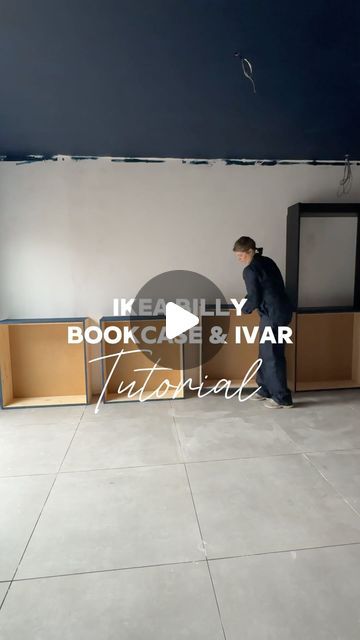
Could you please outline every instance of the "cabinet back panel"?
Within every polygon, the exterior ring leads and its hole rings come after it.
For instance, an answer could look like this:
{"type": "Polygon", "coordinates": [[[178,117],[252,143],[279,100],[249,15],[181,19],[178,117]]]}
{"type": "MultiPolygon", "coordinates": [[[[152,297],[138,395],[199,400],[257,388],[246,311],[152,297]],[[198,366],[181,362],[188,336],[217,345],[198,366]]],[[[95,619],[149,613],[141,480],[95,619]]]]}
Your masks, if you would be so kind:
{"type": "Polygon", "coordinates": [[[338,216],[329,217],[303,217],[300,221],[299,274],[299,293],[298,306],[302,308],[311,307],[352,306],[354,301],[357,226],[357,216],[338,216]]]}
{"type": "Polygon", "coordinates": [[[243,342],[237,344],[235,341],[235,326],[245,326],[249,328],[250,334],[254,327],[259,325],[259,315],[255,312],[249,315],[237,316],[235,310],[231,308],[227,342],[216,352],[213,345],[209,342],[211,327],[216,326],[226,327],[224,318],[220,316],[216,317],[206,316],[202,317],[203,343],[203,359],[214,351],[215,355],[202,366],[202,380],[206,374],[212,380],[223,378],[234,380],[242,380],[250,368],[258,358],[259,342],[257,338],[254,344],[246,343],[243,335],[242,338],[243,342]]]}
{"type": "MultiPolygon", "coordinates": [[[[68,324],[64,323],[48,324],[39,324],[9,325],[10,350],[14,397],[61,396],[86,394],[84,352],[84,344],[68,344],[67,330],[68,324]]],[[[71,322],[71,326],[77,326],[82,327],[82,323],[71,322]]]]}
{"type": "MultiPolygon", "coordinates": [[[[158,344],[150,344],[143,343],[135,344],[131,341],[127,344],[122,340],[114,344],[104,343],[104,355],[114,354],[114,358],[107,358],[103,361],[106,380],[110,374],[118,353],[124,348],[124,353],[120,358],[107,387],[107,395],[116,393],[121,382],[123,388],[135,381],[134,391],[140,389],[149,374],[149,371],[133,371],[140,368],[151,369],[154,365],[154,361],[149,359],[143,351],[135,352],[139,349],[151,349],[155,358],[161,358],[157,367],[167,367],[171,370],[154,371],[151,376],[146,386],[147,390],[156,389],[166,378],[172,385],[177,386],[182,380],[182,346],[175,343],[169,343],[166,339],[158,344]]],[[[150,334],[151,339],[158,337],[160,331],[165,325],[165,320],[142,320],[136,322],[140,329],[150,326],[156,326],[156,332],[150,334]]],[[[122,329],[126,326],[130,326],[130,321],[113,321],[104,323],[103,329],[109,326],[116,326],[122,329]]],[[[135,335],[140,339],[140,333],[135,335]]],[[[127,390],[121,396],[127,395],[127,390]]]]}
{"type": "Polygon", "coordinates": [[[354,313],[330,313],[312,314],[297,314],[297,331],[296,342],[297,356],[296,360],[297,382],[325,381],[338,380],[352,380],[353,341],[354,313]]]}

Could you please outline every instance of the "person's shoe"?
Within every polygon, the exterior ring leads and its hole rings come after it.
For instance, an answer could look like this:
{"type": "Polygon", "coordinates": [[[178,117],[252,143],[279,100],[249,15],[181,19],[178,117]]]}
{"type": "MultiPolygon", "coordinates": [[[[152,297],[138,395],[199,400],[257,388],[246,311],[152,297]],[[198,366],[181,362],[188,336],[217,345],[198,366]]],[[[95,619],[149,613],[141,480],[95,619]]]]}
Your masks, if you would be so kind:
{"type": "Polygon", "coordinates": [[[292,404],[282,404],[278,403],[272,399],[268,399],[264,404],[265,407],[271,409],[281,409],[285,408],[285,409],[289,408],[293,408],[295,406],[292,404]]]}
{"type": "Polygon", "coordinates": [[[264,396],[258,393],[255,393],[249,397],[249,400],[259,401],[263,401],[271,399],[269,398],[271,397],[264,396]]]}

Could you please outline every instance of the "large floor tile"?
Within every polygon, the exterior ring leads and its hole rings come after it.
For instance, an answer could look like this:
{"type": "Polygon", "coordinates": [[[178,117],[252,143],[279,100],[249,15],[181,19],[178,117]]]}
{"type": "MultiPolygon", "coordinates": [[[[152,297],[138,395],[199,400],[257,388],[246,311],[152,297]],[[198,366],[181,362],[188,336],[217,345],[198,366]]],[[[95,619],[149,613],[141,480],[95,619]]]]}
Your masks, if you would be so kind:
{"type": "Polygon", "coordinates": [[[143,402],[133,401],[127,401],[111,403],[102,403],[97,407],[96,403],[86,406],[83,415],[83,420],[87,422],[92,421],[98,422],[100,420],[122,421],[123,419],[134,418],[143,418],[149,416],[172,416],[172,406],[171,401],[151,400],[143,402]]]}
{"type": "Polygon", "coordinates": [[[19,570],[18,577],[44,576],[86,571],[158,564],[203,559],[200,537],[185,471],[182,465],[60,474],[57,479],[51,494],[19,570]]]}
{"type": "Polygon", "coordinates": [[[53,481],[53,476],[40,476],[5,478],[0,478],[0,580],[8,580],[12,578],[47,496],[53,481]]]}
{"type": "Polygon", "coordinates": [[[192,490],[203,536],[209,558],[258,553],[354,542],[360,542],[360,519],[311,464],[302,455],[292,455],[216,462],[192,463],[187,465],[192,490]]]}
{"type": "Polygon", "coordinates": [[[222,631],[211,583],[206,563],[155,567],[26,581],[13,583],[0,616],[0,635],[3,640],[114,640],[223,640],[222,631]]]}
{"type": "Polygon", "coordinates": [[[6,409],[0,410],[0,431],[2,426],[23,425],[58,424],[64,424],[77,425],[84,411],[84,405],[77,405],[75,406],[42,407],[11,409],[6,409]]]}
{"type": "Polygon", "coordinates": [[[61,470],[75,470],[98,469],[146,465],[174,463],[181,461],[182,459],[174,422],[171,416],[147,416],[140,418],[125,418],[121,420],[102,420],[100,416],[98,421],[81,422],[61,470]]]}
{"type": "Polygon", "coordinates": [[[175,418],[184,457],[186,461],[216,460],[297,452],[297,448],[284,432],[274,421],[271,417],[264,418],[257,416],[244,414],[240,416],[229,416],[221,418],[185,417],[179,417],[175,418]]]}
{"type": "Polygon", "coordinates": [[[324,451],[342,449],[360,448],[360,432],[359,423],[360,407],[357,407],[351,402],[341,404],[329,402],[320,404],[314,401],[303,406],[297,404],[293,410],[279,410],[274,417],[277,423],[303,452],[324,451]]]}
{"type": "Polygon", "coordinates": [[[328,453],[311,454],[307,456],[333,486],[360,512],[360,450],[352,451],[343,451],[328,453]]]}
{"type": "Polygon", "coordinates": [[[58,471],[77,426],[66,424],[44,424],[12,425],[8,426],[0,425],[0,476],[22,475],[31,474],[54,473],[58,471]]]}
{"type": "MultiPolygon", "coordinates": [[[[227,398],[224,392],[215,394],[211,393],[207,396],[199,398],[195,393],[190,397],[172,402],[174,417],[192,417],[196,416],[204,418],[213,417],[223,418],[231,416],[242,416],[246,414],[262,417],[274,412],[266,409],[262,403],[253,400],[249,397],[254,390],[243,390],[241,396],[237,395],[231,398],[227,398]]],[[[322,409],[340,416],[343,410],[348,411],[350,416],[354,416],[354,411],[360,412],[360,389],[349,389],[351,390],[306,392],[293,394],[296,411],[277,411],[276,416],[286,422],[288,417],[299,421],[315,412],[317,415],[322,409]]]]}
{"type": "Polygon", "coordinates": [[[360,545],[351,545],[339,547],[211,561],[210,565],[221,613],[227,640],[301,640],[307,639],[326,640],[358,640],[360,633],[359,605],[360,599],[360,545]]]}
{"type": "Polygon", "coordinates": [[[241,396],[242,401],[239,401],[239,396],[231,397],[226,397],[224,393],[210,394],[204,397],[199,397],[196,395],[182,399],[172,400],[172,412],[174,417],[186,417],[190,418],[195,417],[206,419],[210,418],[217,419],[247,415],[264,415],[264,408],[260,402],[249,399],[248,391],[241,396]]]}

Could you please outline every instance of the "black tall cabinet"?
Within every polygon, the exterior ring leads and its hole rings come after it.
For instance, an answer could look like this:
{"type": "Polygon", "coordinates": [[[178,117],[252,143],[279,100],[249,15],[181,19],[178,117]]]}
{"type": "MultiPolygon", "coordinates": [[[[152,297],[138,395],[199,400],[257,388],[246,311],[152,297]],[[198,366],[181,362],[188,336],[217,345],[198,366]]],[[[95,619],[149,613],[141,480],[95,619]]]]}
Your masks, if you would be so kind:
{"type": "Polygon", "coordinates": [[[293,318],[294,346],[288,350],[288,367],[290,384],[295,391],[360,387],[360,203],[298,203],[288,208],[287,223],[286,269],[286,287],[296,311],[293,318]]]}

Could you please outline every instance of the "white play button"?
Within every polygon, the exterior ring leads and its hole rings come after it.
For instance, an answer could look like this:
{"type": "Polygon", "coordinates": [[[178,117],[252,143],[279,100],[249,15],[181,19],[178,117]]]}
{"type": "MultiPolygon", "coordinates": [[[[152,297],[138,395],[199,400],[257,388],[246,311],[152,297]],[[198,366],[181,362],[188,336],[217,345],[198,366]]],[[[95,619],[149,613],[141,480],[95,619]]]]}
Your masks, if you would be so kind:
{"type": "Polygon", "coordinates": [[[199,323],[199,318],[195,315],[183,308],[172,302],[166,303],[166,336],[168,339],[172,339],[195,326],[199,323]]]}

